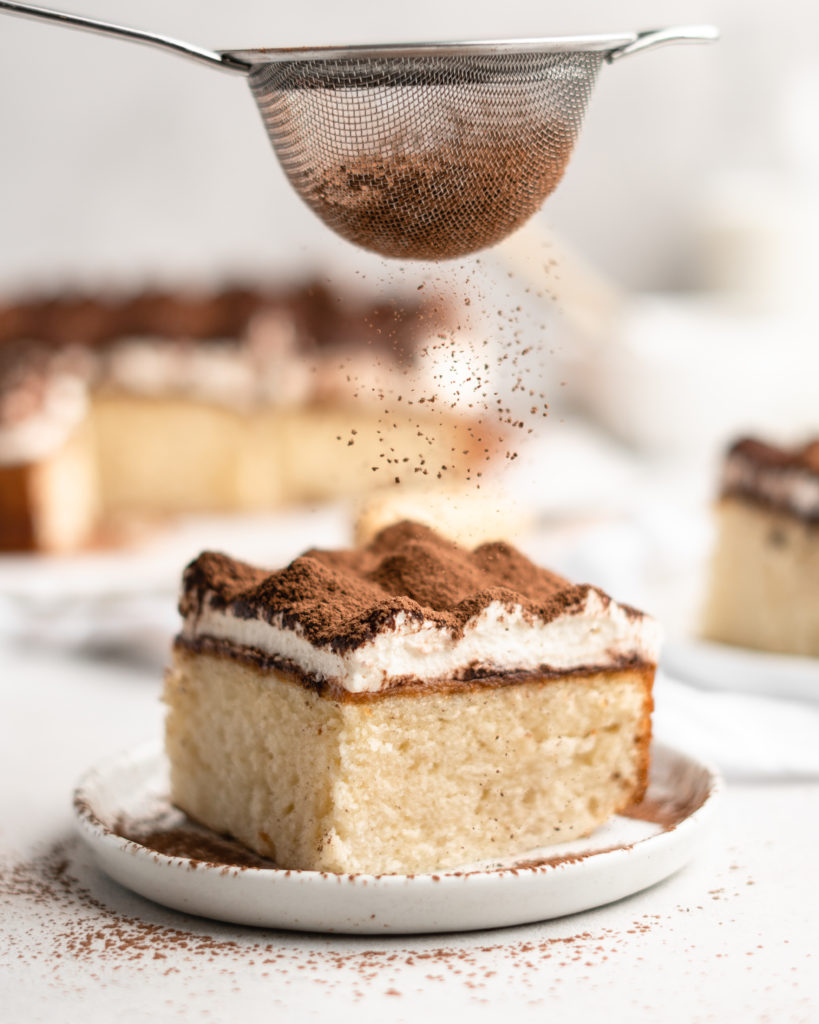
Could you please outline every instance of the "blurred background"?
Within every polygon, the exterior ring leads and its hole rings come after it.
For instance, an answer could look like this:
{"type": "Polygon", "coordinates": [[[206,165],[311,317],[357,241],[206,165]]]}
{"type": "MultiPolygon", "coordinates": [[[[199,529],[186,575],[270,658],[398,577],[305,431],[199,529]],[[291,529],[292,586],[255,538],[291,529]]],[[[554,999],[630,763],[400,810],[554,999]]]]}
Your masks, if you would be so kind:
{"type": "Polygon", "coordinates": [[[571,574],[592,577],[626,599],[693,608],[701,581],[690,568],[708,547],[708,510],[724,445],[748,431],[790,443],[819,431],[819,347],[816,343],[819,266],[819,67],[815,44],[819,8],[788,0],[772,8],[758,0],[623,1],[615,6],[596,0],[549,6],[521,0],[497,5],[421,0],[409,5],[316,2],[293,6],[246,0],[227,5],[210,0],[66,0],[70,9],[220,49],[609,32],[710,21],[722,31],[719,44],[662,48],[602,69],[566,178],[527,230],[479,259],[438,266],[389,264],[334,237],[295,196],[273,156],[245,81],[153,50],[0,14],[0,297],[59,289],[220,284],[223,280],[287,281],[318,273],[335,286],[362,279],[374,292],[425,279],[477,298],[469,327],[493,342],[512,331],[524,359],[498,368],[496,382],[510,409],[521,410],[532,404],[514,383],[521,375],[549,403],[549,416],[533,418],[521,457],[497,476],[500,490],[524,504],[536,519],[566,526],[530,546],[571,574]],[[576,543],[578,522],[605,521],[605,529],[576,543]],[[510,329],[508,310],[521,311],[510,329]]]}
{"type": "MultiPolygon", "coordinates": [[[[605,32],[712,21],[723,33],[718,46],[669,47],[603,68],[566,178],[532,226],[528,276],[548,277],[537,254],[540,234],[560,243],[557,262],[573,269],[561,292],[563,320],[551,326],[551,349],[560,348],[565,332],[587,334],[562,356],[575,373],[553,401],[581,409],[627,442],[654,449],[687,448],[692,441],[708,446],[737,431],[758,428],[795,436],[807,430],[815,404],[815,318],[819,215],[819,66],[813,41],[819,10],[791,0],[772,10],[758,0],[604,3],[600,0],[544,7],[527,0],[496,6],[454,2],[372,7],[356,0],[281,9],[255,0],[229,5],[200,0],[85,1],[81,12],[158,31],[217,48],[605,32]],[[587,307],[603,308],[588,324],[587,307]],[[623,388],[634,400],[623,410],[623,388]],[[695,389],[698,415],[689,415],[695,389]]],[[[382,282],[396,270],[333,237],[294,195],[272,155],[244,80],[138,46],[3,16],[0,121],[3,143],[1,203],[0,292],[79,285],[220,281],[226,277],[296,277],[320,267],[342,277],[357,274],[382,282]]],[[[563,381],[561,358],[536,371],[563,381]]],[[[481,288],[490,295],[500,278],[494,265],[481,288]]]]}

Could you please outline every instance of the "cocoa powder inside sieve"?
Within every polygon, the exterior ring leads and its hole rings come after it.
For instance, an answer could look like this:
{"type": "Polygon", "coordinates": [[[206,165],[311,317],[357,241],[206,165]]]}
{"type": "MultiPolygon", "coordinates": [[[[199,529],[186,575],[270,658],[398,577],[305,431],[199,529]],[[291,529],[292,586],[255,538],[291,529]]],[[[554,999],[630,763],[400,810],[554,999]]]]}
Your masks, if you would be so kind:
{"type": "Polygon", "coordinates": [[[334,231],[363,248],[391,257],[436,260],[456,258],[493,245],[518,228],[535,213],[561,180],[574,142],[568,133],[552,132],[553,142],[541,153],[515,143],[499,141],[490,146],[476,148],[474,144],[415,153],[365,156],[328,168],[303,185],[304,196],[315,211],[334,231]]]}

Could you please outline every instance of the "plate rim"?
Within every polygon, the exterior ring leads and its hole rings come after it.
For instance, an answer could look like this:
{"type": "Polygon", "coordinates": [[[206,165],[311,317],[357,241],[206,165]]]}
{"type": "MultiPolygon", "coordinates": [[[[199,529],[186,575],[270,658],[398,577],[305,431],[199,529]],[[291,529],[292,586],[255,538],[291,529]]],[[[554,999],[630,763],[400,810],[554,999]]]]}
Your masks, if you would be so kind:
{"type": "MultiPolygon", "coordinates": [[[[436,885],[445,880],[449,883],[462,882],[479,885],[505,878],[533,877],[577,867],[578,861],[568,860],[529,865],[467,866],[415,873],[335,873],[326,871],[248,866],[223,864],[163,853],[120,835],[100,818],[86,793],[89,786],[115,769],[128,758],[133,762],[158,761],[166,756],[160,740],[146,740],[103,759],[83,772],[74,789],[72,802],[75,826],[86,841],[158,866],[194,871],[207,877],[220,878],[240,876],[304,882],[310,884],[338,884],[394,887],[436,885]]],[[[651,746],[652,758],[658,754],[684,759],[707,775],[707,789],[701,804],[672,827],[612,849],[592,850],[579,855],[583,864],[610,862],[630,855],[634,849],[650,842],[654,850],[678,841],[681,836],[697,829],[711,818],[716,804],[723,794],[725,784],[722,775],[713,763],[653,738],[651,746]]]]}

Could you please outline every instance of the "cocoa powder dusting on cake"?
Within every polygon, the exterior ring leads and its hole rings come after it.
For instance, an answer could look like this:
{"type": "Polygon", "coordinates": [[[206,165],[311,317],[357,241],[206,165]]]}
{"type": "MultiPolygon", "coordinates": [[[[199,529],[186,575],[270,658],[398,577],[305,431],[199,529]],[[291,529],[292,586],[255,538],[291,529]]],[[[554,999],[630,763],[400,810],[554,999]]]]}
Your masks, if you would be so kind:
{"type": "MultiPolygon", "coordinates": [[[[360,646],[402,614],[412,619],[429,621],[459,638],[466,623],[493,602],[517,608],[545,623],[581,607],[592,587],[574,584],[533,564],[514,548],[503,542],[484,544],[470,552],[418,523],[402,522],[383,529],[367,548],[337,551],[310,550],[281,571],[267,573],[212,551],[199,556],[185,571],[180,609],[184,616],[195,616],[206,602],[216,609],[228,608],[239,618],[280,618],[286,628],[299,628],[310,642],[340,651],[360,646]]],[[[610,598],[598,591],[604,603],[610,598]]]]}
{"type": "Polygon", "coordinates": [[[780,447],[752,438],[743,438],[732,445],[728,452],[728,458],[738,456],[767,469],[777,470],[800,469],[819,475],[819,439],[811,441],[803,445],[791,448],[780,447]]]}
{"type": "Polygon", "coordinates": [[[405,370],[416,363],[429,319],[447,315],[440,300],[420,296],[400,301],[380,294],[369,300],[317,280],[276,289],[231,287],[199,292],[146,290],[129,294],[63,294],[34,296],[0,304],[0,428],[15,427],[43,410],[50,387],[68,373],[88,395],[101,388],[143,394],[146,384],[117,369],[123,349],[139,341],[142,359],[161,367],[150,374],[151,394],[197,394],[196,360],[210,356],[228,357],[247,372],[241,384],[243,405],[271,402],[270,382],[265,375],[271,364],[280,375],[284,360],[297,376],[307,363],[303,384],[312,402],[349,396],[352,388],[337,364],[340,357],[383,363],[385,372],[398,363],[405,370]]]}
{"type": "Polygon", "coordinates": [[[802,449],[801,456],[804,465],[812,472],[819,475],[819,439],[809,443],[802,449]]]}
{"type": "Polygon", "coordinates": [[[721,498],[737,498],[790,515],[810,525],[819,524],[819,438],[802,445],[788,448],[774,445],[752,438],[743,438],[729,447],[724,461],[720,491],[721,498]]]}
{"type": "Polygon", "coordinates": [[[375,348],[385,358],[412,359],[416,348],[418,323],[430,317],[441,302],[423,297],[403,298],[400,310],[394,301],[380,295],[371,302],[332,288],[318,279],[297,286],[265,287],[226,287],[215,290],[143,291],[128,293],[34,295],[19,301],[0,304],[0,355],[7,346],[27,342],[54,349],[78,347],[88,350],[105,349],[128,337],[152,337],[170,342],[184,340],[200,342],[231,339],[239,345],[258,315],[279,311],[292,322],[299,347],[313,351],[337,348],[375,348]]]}

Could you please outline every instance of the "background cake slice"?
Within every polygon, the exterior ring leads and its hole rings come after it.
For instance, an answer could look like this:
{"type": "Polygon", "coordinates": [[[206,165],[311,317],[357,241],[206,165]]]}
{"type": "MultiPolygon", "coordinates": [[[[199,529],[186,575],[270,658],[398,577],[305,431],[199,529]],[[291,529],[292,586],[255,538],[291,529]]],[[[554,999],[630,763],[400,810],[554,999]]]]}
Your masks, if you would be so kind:
{"type": "Polygon", "coordinates": [[[0,550],[80,547],[100,527],[110,535],[131,522],[188,514],[262,512],[288,504],[360,495],[400,479],[406,487],[445,475],[457,480],[472,475],[496,454],[500,431],[464,403],[432,401],[440,389],[440,366],[428,349],[445,349],[447,373],[471,361],[470,338],[455,320],[451,300],[397,294],[387,297],[332,290],[318,281],[278,288],[227,288],[197,293],[173,291],[114,296],[69,295],[0,304],[0,550]],[[68,367],[74,404],[50,400],[64,396],[68,367]]]}
{"type": "Polygon", "coordinates": [[[584,835],[641,795],[646,783],[657,631],[654,621],[587,585],[576,585],[537,567],[506,543],[489,543],[469,551],[416,524],[402,523],[383,530],[365,549],[308,552],[280,572],[267,572],[216,554],[204,553],[186,569],[181,604],[184,623],[166,680],[167,730],[173,800],[193,818],[289,868],[371,873],[430,871],[528,851],[539,846],[584,835]]]}
{"type": "Polygon", "coordinates": [[[89,417],[83,361],[72,351],[55,353],[34,342],[4,345],[0,337],[0,551],[46,550],[55,552],[70,551],[91,541],[100,509],[97,464],[93,454],[94,432],[89,417]]]}
{"type": "Polygon", "coordinates": [[[819,657],[819,439],[798,448],[786,449],[745,438],[731,447],[725,460],[717,518],[717,534],[704,613],[704,634],[711,639],[751,648],[819,657]]]}

